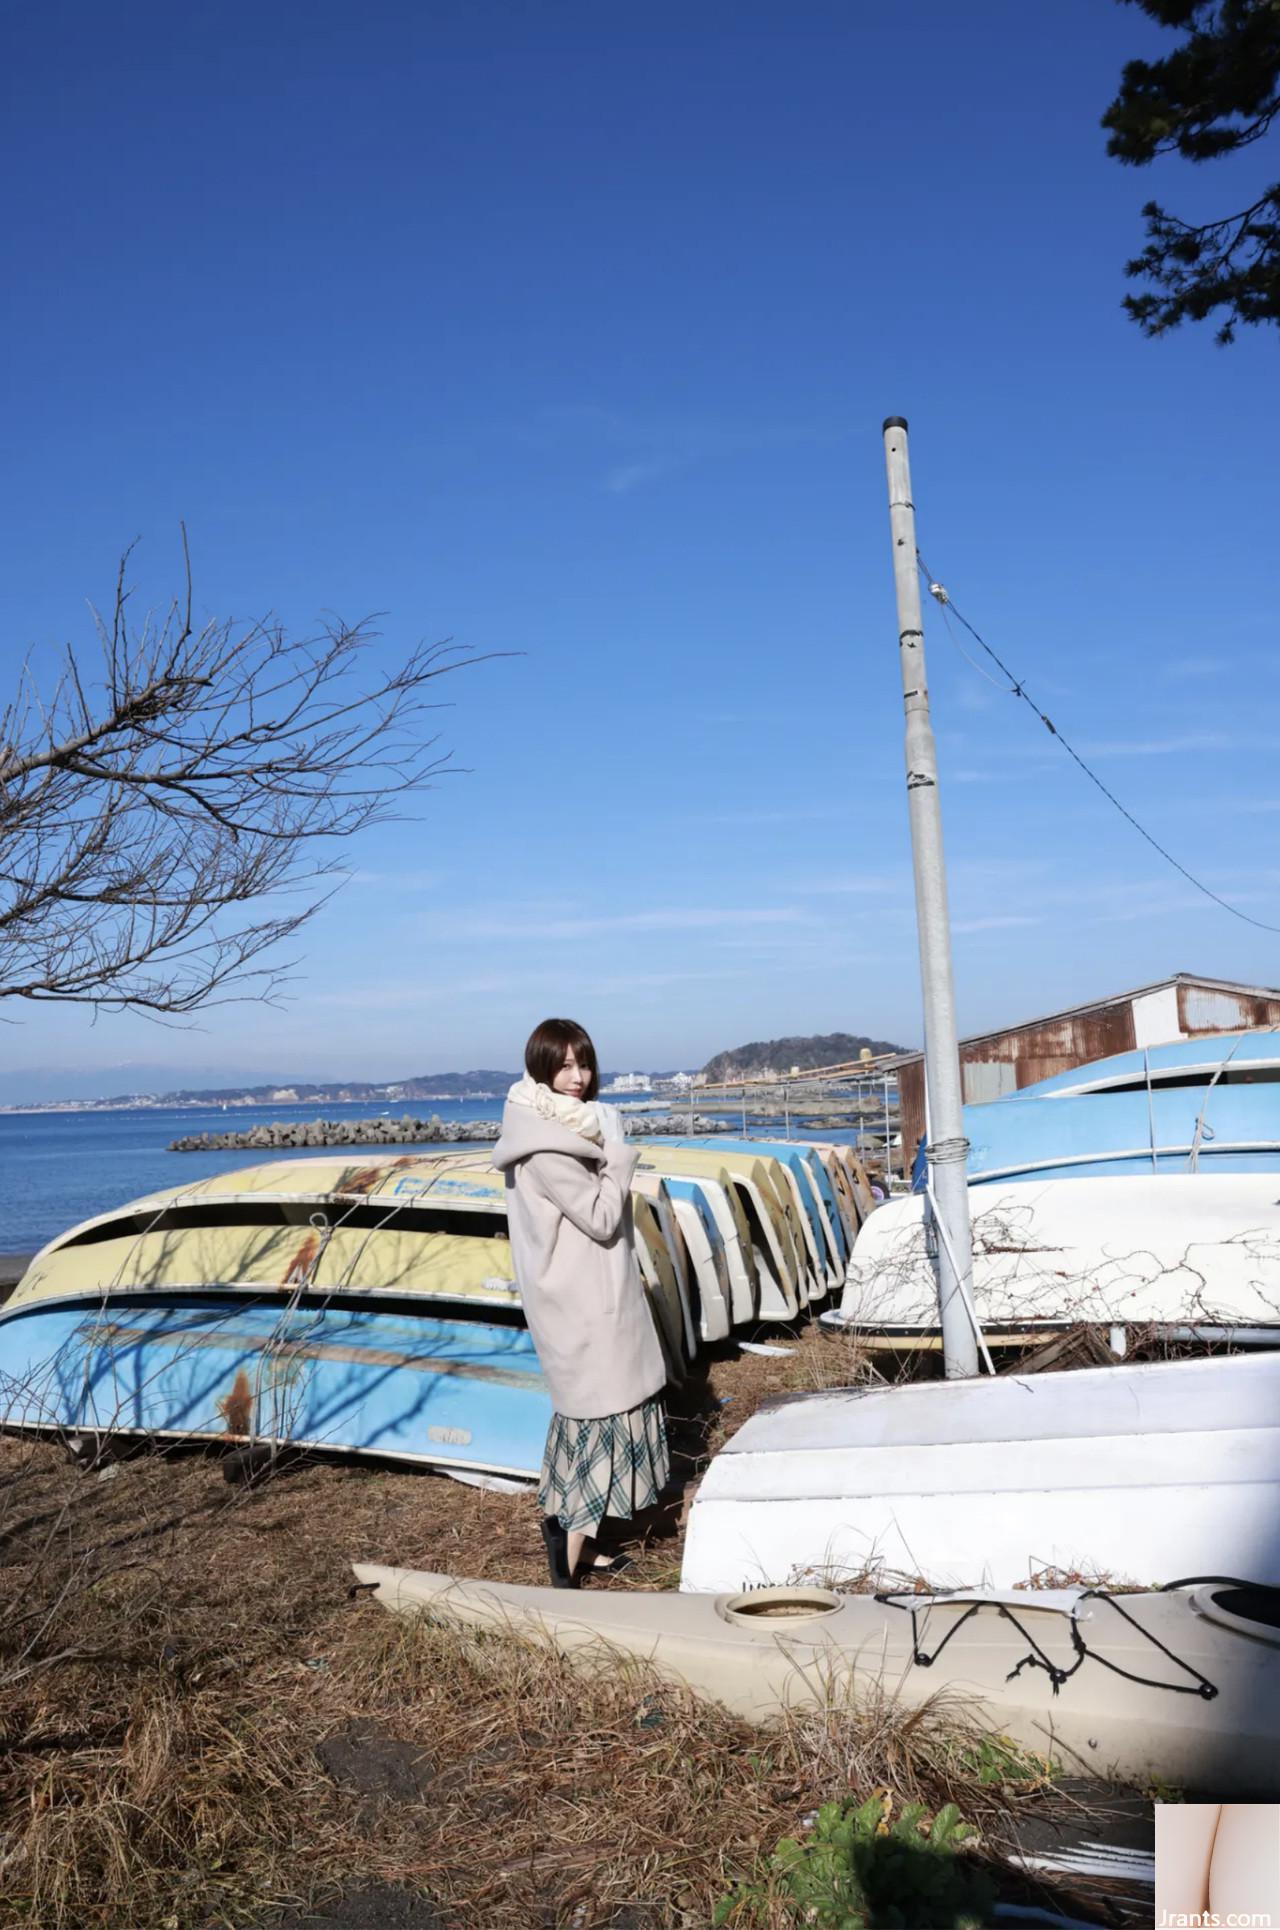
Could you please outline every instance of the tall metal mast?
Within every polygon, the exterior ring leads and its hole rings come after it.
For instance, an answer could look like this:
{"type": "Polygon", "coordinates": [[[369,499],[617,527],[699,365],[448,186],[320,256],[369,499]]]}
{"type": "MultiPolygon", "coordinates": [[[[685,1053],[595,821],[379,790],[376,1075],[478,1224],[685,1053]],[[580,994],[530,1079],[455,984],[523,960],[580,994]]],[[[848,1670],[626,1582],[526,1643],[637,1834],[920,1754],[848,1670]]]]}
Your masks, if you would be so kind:
{"type": "Polygon", "coordinates": [[[949,919],[935,743],[929,708],[906,420],[893,416],[883,423],[905,715],[906,780],[911,834],[923,1000],[925,1064],[930,1143],[927,1148],[931,1190],[939,1232],[938,1283],[945,1371],[948,1378],[977,1375],[978,1355],[972,1308],[972,1240],[966,1172],[967,1141],[963,1131],[962,1090],[955,1012],[949,919]]]}

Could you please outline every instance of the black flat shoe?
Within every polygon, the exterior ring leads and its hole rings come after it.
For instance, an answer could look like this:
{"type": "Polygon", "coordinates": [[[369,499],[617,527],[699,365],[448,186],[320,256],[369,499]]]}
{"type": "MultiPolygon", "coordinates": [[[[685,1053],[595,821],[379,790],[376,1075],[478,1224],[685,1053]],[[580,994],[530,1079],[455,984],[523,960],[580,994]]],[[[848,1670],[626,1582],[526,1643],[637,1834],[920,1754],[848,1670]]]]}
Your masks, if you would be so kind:
{"type": "Polygon", "coordinates": [[[634,1565],[634,1557],[624,1552],[620,1552],[610,1557],[603,1556],[592,1539],[587,1545],[589,1553],[585,1564],[580,1567],[581,1573],[621,1574],[634,1565]]]}
{"type": "Polygon", "coordinates": [[[579,1584],[576,1576],[570,1573],[568,1562],[567,1533],[556,1516],[544,1516],[540,1526],[546,1550],[552,1585],[558,1588],[576,1588],[579,1584]]]}

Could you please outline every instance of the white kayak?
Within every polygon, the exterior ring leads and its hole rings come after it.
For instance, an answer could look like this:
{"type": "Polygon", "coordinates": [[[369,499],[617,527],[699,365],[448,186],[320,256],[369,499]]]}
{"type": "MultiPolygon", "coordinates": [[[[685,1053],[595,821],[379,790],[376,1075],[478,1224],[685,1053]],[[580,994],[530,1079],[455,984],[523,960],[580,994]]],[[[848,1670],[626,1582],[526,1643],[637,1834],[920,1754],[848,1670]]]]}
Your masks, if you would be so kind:
{"type": "Polygon", "coordinates": [[[767,1721],[783,1712],[887,1695],[909,1709],[941,1698],[951,1721],[1006,1736],[1071,1770],[1206,1790],[1220,1797],[1274,1795],[1276,1738],[1280,1735],[1280,1597],[1270,1591],[1210,1584],[1163,1594],[1111,1597],[1083,1590],[884,1599],[793,1589],[714,1597],[633,1591],[567,1593],[548,1588],[470,1581],[398,1568],[356,1563],[354,1574],[386,1607],[553,1644],[588,1667],[625,1657],[751,1721],[767,1721]]]}
{"type": "Polygon", "coordinates": [[[840,1584],[856,1577],[921,1580],[931,1587],[1022,1586],[1044,1570],[1146,1588],[1201,1574],[1237,1574],[1280,1586],[1280,1354],[1264,1352],[1028,1375],[832,1390],[766,1401],[712,1459],[689,1509],[681,1582],[683,1590],[711,1591],[812,1580],[840,1584]]]}
{"type": "MultiPolygon", "coordinates": [[[[977,1316],[990,1340],[1003,1328],[1019,1331],[1081,1323],[1152,1325],[1199,1332],[1236,1327],[1273,1328],[1280,1342],[1280,1173],[1200,1173],[984,1184],[968,1189],[973,1223],[973,1283],[977,1316]]],[[[892,1200],[869,1215],[854,1246],[838,1316],[842,1322],[883,1334],[933,1334],[938,1330],[937,1287],[922,1194],[892,1200]]]]}

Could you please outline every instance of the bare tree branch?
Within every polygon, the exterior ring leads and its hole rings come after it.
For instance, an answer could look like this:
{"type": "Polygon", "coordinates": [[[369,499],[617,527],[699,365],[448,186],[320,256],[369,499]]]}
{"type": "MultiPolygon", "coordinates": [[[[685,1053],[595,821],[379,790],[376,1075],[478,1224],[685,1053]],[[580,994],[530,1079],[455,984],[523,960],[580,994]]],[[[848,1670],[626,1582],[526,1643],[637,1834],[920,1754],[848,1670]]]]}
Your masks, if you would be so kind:
{"type": "Polygon", "coordinates": [[[274,619],[193,627],[193,582],[186,530],[182,529],[185,588],[162,619],[131,629],[127,575],[132,546],[122,557],[110,622],[95,617],[101,660],[96,680],[69,647],[46,699],[25,665],[13,699],[0,715],[0,1000],[70,1001],[173,1018],[234,997],[274,997],[287,981],[288,966],[267,958],[313,917],[341,882],[337,845],[398,814],[403,800],[457,769],[425,725],[439,677],[508,652],[478,654],[447,642],[418,646],[393,670],[377,667],[373,619],[350,625],[330,619],[314,637],[291,639],[274,619]]]}

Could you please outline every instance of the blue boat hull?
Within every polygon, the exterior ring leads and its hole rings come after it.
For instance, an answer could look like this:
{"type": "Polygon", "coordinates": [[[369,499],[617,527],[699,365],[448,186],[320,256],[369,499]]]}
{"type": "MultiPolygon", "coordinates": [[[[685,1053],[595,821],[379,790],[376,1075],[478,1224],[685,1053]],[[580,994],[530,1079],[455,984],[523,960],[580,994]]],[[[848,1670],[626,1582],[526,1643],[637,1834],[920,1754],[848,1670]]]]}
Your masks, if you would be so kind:
{"type": "Polygon", "coordinates": [[[1202,1127],[1195,1168],[1215,1172],[1280,1171],[1280,1085],[1266,1084],[1207,1087],[1198,1086],[1053,1097],[1010,1097],[964,1108],[965,1133],[970,1142],[968,1172],[971,1182],[1190,1171],[1198,1122],[1202,1127]]]}
{"type": "Polygon", "coordinates": [[[536,1477],[552,1408],[531,1338],[524,1328],[329,1305],[230,1304],[217,1294],[165,1296],[152,1293],[32,1304],[0,1316],[0,1427],[153,1436],[177,1441],[274,1442],[491,1473],[536,1477]]]}

